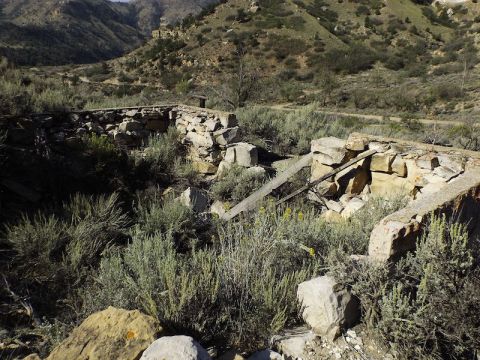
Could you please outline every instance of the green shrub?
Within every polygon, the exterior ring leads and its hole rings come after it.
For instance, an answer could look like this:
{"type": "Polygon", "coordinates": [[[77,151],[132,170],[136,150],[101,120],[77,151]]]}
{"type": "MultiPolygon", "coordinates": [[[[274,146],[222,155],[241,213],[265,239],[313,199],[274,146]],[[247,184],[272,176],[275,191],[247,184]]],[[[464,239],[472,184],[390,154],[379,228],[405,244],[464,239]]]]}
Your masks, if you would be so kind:
{"type": "Polygon", "coordinates": [[[336,278],[352,285],[352,289],[362,302],[364,321],[369,326],[369,331],[395,350],[402,359],[416,358],[437,359],[471,358],[480,346],[479,335],[480,325],[476,310],[480,304],[480,298],[476,290],[480,284],[480,271],[478,259],[478,243],[469,236],[464,226],[457,223],[447,222],[446,218],[436,218],[432,217],[430,224],[426,232],[418,241],[415,254],[410,254],[389,271],[386,267],[373,264],[355,264],[344,258],[342,263],[335,260],[336,267],[342,267],[341,271],[335,270],[336,278]]]}
{"type": "Polygon", "coordinates": [[[407,257],[396,269],[400,279],[383,297],[379,325],[379,331],[387,341],[392,341],[395,348],[401,350],[405,357],[416,357],[427,354],[435,358],[469,358],[479,346],[480,323],[474,309],[480,305],[480,297],[475,289],[480,285],[480,270],[465,227],[459,224],[448,224],[445,219],[432,218],[428,233],[419,240],[416,255],[407,257]]]}
{"type": "Polygon", "coordinates": [[[21,296],[25,296],[28,300],[39,313],[48,314],[57,307],[61,307],[66,304],[57,304],[56,300],[69,298],[74,290],[78,288],[89,272],[99,261],[101,253],[107,248],[124,239],[129,220],[119,206],[118,195],[114,195],[95,198],[78,195],[73,196],[57,214],[48,215],[41,213],[29,217],[24,215],[18,223],[6,226],[5,231],[5,240],[16,253],[6,278],[17,280],[13,283],[16,292],[21,296]]]}
{"type": "Polygon", "coordinates": [[[316,102],[301,109],[289,112],[277,111],[260,107],[254,107],[237,111],[237,115],[239,119],[240,125],[245,132],[246,139],[261,146],[269,147],[272,143],[275,152],[285,154],[302,154],[309,151],[311,140],[326,136],[346,137],[351,132],[361,129],[363,126],[361,122],[344,121],[343,117],[333,116],[329,116],[316,111],[319,106],[316,102]],[[303,131],[297,131],[300,127],[303,131]]]}
{"type": "Polygon", "coordinates": [[[378,59],[377,54],[366,46],[358,43],[349,46],[347,49],[333,49],[329,50],[325,53],[323,61],[326,66],[333,71],[354,74],[371,68],[378,59]]]}
{"type": "Polygon", "coordinates": [[[181,94],[185,94],[189,93],[192,89],[193,87],[192,82],[188,79],[182,79],[182,80],[178,82],[175,86],[175,90],[176,92],[181,94]]]}
{"type": "Polygon", "coordinates": [[[238,203],[263,185],[263,184],[267,179],[265,175],[252,172],[240,166],[233,165],[220,180],[216,181],[211,188],[213,198],[218,200],[229,201],[234,203],[238,203]]]}
{"type": "Polygon", "coordinates": [[[178,131],[173,127],[169,127],[168,132],[161,134],[151,135],[144,150],[142,159],[148,163],[154,172],[171,174],[175,163],[175,159],[181,152],[181,145],[178,131]]]}
{"type": "Polygon", "coordinates": [[[67,232],[69,240],[65,249],[66,253],[63,260],[71,270],[76,271],[82,268],[88,268],[94,265],[98,262],[101,253],[110,246],[123,239],[128,225],[130,221],[127,215],[123,211],[120,206],[117,193],[109,196],[99,196],[98,198],[88,197],[77,194],[64,206],[65,219],[70,222],[67,232]]]}
{"type": "Polygon", "coordinates": [[[432,88],[431,92],[433,97],[439,100],[448,101],[453,99],[460,98],[462,95],[462,91],[461,87],[455,84],[447,83],[441,83],[432,88]]]}
{"type": "Polygon", "coordinates": [[[304,210],[285,208],[276,208],[270,201],[256,212],[242,216],[238,220],[227,223],[214,223],[210,245],[194,246],[187,252],[178,252],[178,243],[171,231],[178,227],[175,220],[181,217],[170,207],[174,204],[160,205],[139,211],[139,222],[132,233],[132,242],[126,249],[112,251],[104,257],[94,283],[84,290],[84,312],[89,313],[111,305],[124,308],[139,309],[160,319],[162,324],[175,332],[191,334],[204,341],[217,340],[247,351],[266,346],[270,335],[297,322],[298,311],[295,293],[298,284],[316,274],[324,272],[326,258],[338,248],[347,253],[365,253],[371,228],[376,221],[398,207],[398,203],[387,204],[379,199],[374,199],[363,210],[358,212],[351,220],[338,224],[326,223],[312,207],[304,210]],[[166,216],[170,225],[164,225],[166,216]]]}
{"type": "Polygon", "coordinates": [[[84,137],[83,141],[86,151],[96,155],[98,159],[104,162],[117,156],[118,154],[118,150],[116,146],[110,138],[106,136],[100,136],[95,134],[91,134],[84,137]]]}
{"type": "Polygon", "coordinates": [[[153,235],[158,232],[166,233],[170,233],[175,236],[181,236],[185,238],[194,233],[193,225],[195,221],[194,215],[191,210],[172,198],[167,196],[162,199],[159,193],[151,194],[146,197],[138,197],[136,205],[137,225],[136,223],[137,232],[143,232],[148,236],[153,235]]]}
{"type": "Polygon", "coordinates": [[[272,247],[265,238],[254,238],[240,237],[229,228],[219,233],[219,244],[211,250],[194,250],[187,255],[176,253],[172,236],[158,234],[149,237],[138,233],[134,233],[132,244],[121,254],[117,252],[111,254],[103,260],[94,287],[86,294],[95,300],[85,303],[88,312],[110,305],[139,309],[160,319],[161,323],[177,332],[194,334],[198,339],[206,341],[214,339],[226,341],[230,344],[250,351],[267,343],[268,336],[296,318],[297,309],[294,286],[308,277],[308,271],[297,270],[286,272],[270,265],[274,262],[272,247]]]}
{"type": "Polygon", "coordinates": [[[477,151],[480,149],[480,133],[478,125],[476,121],[468,121],[463,124],[450,127],[447,131],[447,138],[451,140],[455,145],[467,149],[477,151]]]}

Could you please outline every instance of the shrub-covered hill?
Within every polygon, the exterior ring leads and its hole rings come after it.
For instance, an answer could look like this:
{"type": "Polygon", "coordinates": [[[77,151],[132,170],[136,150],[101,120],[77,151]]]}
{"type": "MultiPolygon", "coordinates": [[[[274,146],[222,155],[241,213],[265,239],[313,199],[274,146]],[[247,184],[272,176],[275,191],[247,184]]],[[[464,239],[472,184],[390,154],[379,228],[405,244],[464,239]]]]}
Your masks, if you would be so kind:
{"type": "Polygon", "coordinates": [[[133,25],[130,19],[129,9],[125,4],[113,3],[103,0],[79,0],[61,1],[57,0],[31,1],[5,0],[0,3],[0,54],[19,64],[37,64],[41,65],[65,63],[93,62],[118,56],[140,45],[143,41],[143,35],[133,25]]]}
{"type": "Polygon", "coordinates": [[[218,71],[229,69],[235,48],[240,44],[252,58],[260,63],[264,72],[269,73],[281,71],[286,73],[296,71],[308,76],[315,64],[322,60],[335,70],[352,73],[367,69],[378,59],[393,69],[426,63],[441,46],[453,38],[456,32],[477,33],[480,9],[472,4],[459,5],[450,9],[440,5],[425,5],[409,0],[384,1],[374,0],[341,1],[335,0],[261,0],[253,2],[249,0],[231,0],[217,6],[211,13],[201,18],[184,20],[183,25],[172,31],[164,27],[162,39],[155,39],[119,61],[124,71],[132,71],[138,74],[156,74],[166,67],[193,72],[202,80],[213,78],[218,71]]]}
{"type": "Polygon", "coordinates": [[[135,14],[135,19],[137,27],[145,34],[150,35],[151,31],[158,28],[160,22],[171,24],[176,23],[191,14],[198,14],[204,9],[219,2],[219,0],[133,0],[129,3],[135,14]]]}
{"type": "Polygon", "coordinates": [[[192,0],[136,0],[128,3],[105,0],[1,0],[0,5],[0,54],[21,65],[42,65],[95,62],[120,56],[140,46],[146,37],[150,37],[152,28],[158,27],[162,19],[168,22],[180,19],[187,15],[197,13],[213,0],[196,1],[192,0]]]}

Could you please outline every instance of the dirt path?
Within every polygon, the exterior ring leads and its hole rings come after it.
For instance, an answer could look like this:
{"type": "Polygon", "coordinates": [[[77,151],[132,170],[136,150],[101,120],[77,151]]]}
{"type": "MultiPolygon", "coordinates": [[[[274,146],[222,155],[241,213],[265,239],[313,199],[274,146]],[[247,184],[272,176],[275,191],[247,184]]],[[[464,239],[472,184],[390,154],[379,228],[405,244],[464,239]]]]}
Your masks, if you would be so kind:
{"type": "MultiPolygon", "coordinates": [[[[324,114],[330,115],[334,115],[348,117],[354,117],[367,120],[371,120],[379,122],[383,122],[387,119],[393,122],[401,122],[403,118],[396,116],[387,116],[355,113],[323,110],[320,107],[317,111],[324,114]]],[[[419,122],[426,125],[448,125],[453,126],[465,124],[461,121],[447,120],[438,120],[421,118],[419,119],[415,119],[419,122]]],[[[275,110],[286,111],[291,111],[298,110],[302,108],[302,106],[298,106],[292,103],[288,103],[284,104],[278,104],[270,106],[264,106],[275,110]]]]}

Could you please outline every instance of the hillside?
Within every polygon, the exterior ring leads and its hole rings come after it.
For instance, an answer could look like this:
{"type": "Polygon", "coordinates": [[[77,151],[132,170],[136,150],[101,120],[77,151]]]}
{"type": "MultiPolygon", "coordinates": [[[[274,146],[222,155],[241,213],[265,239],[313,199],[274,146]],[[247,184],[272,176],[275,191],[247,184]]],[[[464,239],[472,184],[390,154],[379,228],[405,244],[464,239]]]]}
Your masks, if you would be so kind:
{"type": "Polygon", "coordinates": [[[19,64],[35,64],[39,65],[65,63],[94,62],[118,56],[142,44],[144,36],[135,28],[130,20],[129,8],[125,4],[113,3],[103,0],[70,0],[66,1],[54,0],[39,1],[31,0],[7,0],[2,2],[2,20],[0,20],[0,54],[19,64]]]}
{"type": "Polygon", "coordinates": [[[90,63],[118,57],[140,46],[151,34],[152,29],[158,27],[161,21],[172,22],[177,21],[188,15],[197,13],[213,0],[196,1],[192,0],[138,0],[127,3],[113,2],[106,0],[48,0],[44,1],[30,0],[1,0],[0,5],[0,54],[21,65],[46,65],[72,63],[90,63]]]}
{"type": "Polygon", "coordinates": [[[145,34],[150,35],[151,31],[158,28],[160,22],[170,24],[176,23],[191,14],[193,15],[197,14],[210,5],[219,2],[218,0],[135,0],[130,3],[135,15],[136,26],[145,34]]]}
{"type": "MultiPolygon", "coordinates": [[[[213,13],[209,14],[186,27],[161,28],[161,38],[150,41],[147,45],[112,63],[114,73],[126,75],[134,83],[159,84],[171,89],[178,85],[180,89],[195,86],[204,91],[214,90],[213,95],[220,98],[225,91],[220,84],[227,84],[235,75],[239,62],[248,64],[251,71],[268,82],[267,90],[255,99],[268,101],[278,99],[295,100],[303,93],[318,95],[331,79],[336,85],[346,83],[346,89],[336,86],[335,98],[330,101],[333,106],[353,106],[365,109],[364,99],[354,99],[354,86],[358,85],[361,97],[367,92],[362,89],[362,82],[371,80],[379,95],[385,96],[385,87],[399,91],[400,86],[414,83],[415,88],[427,95],[424,78],[428,77],[427,83],[434,86],[453,81],[456,87],[464,80],[475,90],[476,78],[477,50],[480,9],[478,5],[470,2],[456,6],[424,5],[409,0],[363,1],[286,0],[280,1],[261,0],[253,3],[247,0],[231,0],[218,6],[213,13]],[[462,81],[465,64],[470,76],[462,81]],[[363,79],[360,75],[377,70],[363,79]]],[[[416,104],[396,107],[395,111],[412,111],[423,110],[430,100],[424,98],[419,105],[414,93],[411,100],[416,104]]],[[[378,100],[380,108],[390,107],[389,99],[378,100]]],[[[324,101],[323,96],[317,96],[317,100],[324,101]]]]}

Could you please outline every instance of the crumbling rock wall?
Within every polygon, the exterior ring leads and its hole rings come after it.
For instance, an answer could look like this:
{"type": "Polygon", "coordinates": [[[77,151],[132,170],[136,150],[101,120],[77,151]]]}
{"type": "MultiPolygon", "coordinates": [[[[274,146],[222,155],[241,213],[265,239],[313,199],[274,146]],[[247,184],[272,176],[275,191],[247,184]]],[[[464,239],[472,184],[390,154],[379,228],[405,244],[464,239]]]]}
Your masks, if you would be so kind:
{"type": "Polygon", "coordinates": [[[312,141],[313,158],[311,172],[311,180],[318,179],[366,150],[377,150],[372,157],[365,159],[344,170],[317,186],[309,196],[313,200],[321,203],[325,208],[324,217],[333,220],[342,217],[346,218],[363,206],[370,196],[375,195],[386,197],[401,195],[407,195],[411,200],[407,206],[399,211],[384,218],[374,229],[371,234],[369,248],[369,258],[378,261],[389,261],[398,259],[407,252],[415,248],[415,241],[428,221],[431,214],[443,214],[453,219],[467,224],[472,232],[478,232],[478,220],[480,216],[480,153],[476,152],[354,133],[346,140],[334,138],[324,138],[312,141]]]}
{"type": "Polygon", "coordinates": [[[378,151],[371,157],[367,158],[340,172],[326,181],[318,185],[310,195],[311,200],[321,201],[327,209],[341,214],[346,218],[372,195],[390,197],[404,194],[413,199],[422,198],[439,192],[468,170],[480,166],[480,153],[444,147],[354,133],[346,140],[334,138],[324,138],[312,141],[312,151],[313,155],[311,177],[312,181],[320,178],[364,151],[369,150],[378,151]]]}
{"type": "Polygon", "coordinates": [[[175,126],[183,136],[183,141],[189,144],[189,155],[198,171],[207,174],[212,174],[216,173],[218,165],[224,157],[227,146],[239,140],[240,133],[235,115],[230,113],[182,105],[160,105],[154,106],[89,110],[58,114],[34,114],[23,116],[0,118],[0,129],[7,132],[9,141],[14,144],[31,145],[38,143],[52,143],[68,141],[76,141],[79,137],[91,134],[110,137],[120,146],[128,148],[138,147],[145,144],[151,134],[166,132],[169,126],[175,126]]]}

